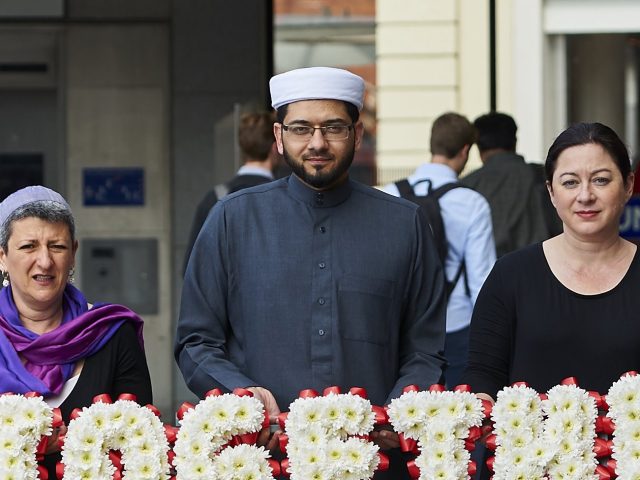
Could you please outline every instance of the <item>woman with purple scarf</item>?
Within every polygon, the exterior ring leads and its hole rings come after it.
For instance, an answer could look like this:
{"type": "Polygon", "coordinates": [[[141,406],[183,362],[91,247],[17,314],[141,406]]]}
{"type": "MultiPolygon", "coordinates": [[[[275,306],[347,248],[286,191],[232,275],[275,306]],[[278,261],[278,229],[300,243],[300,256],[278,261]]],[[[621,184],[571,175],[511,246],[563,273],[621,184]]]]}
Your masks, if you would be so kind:
{"type": "MultiPolygon", "coordinates": [[[[152,402],[151,383],[143,348],[142,319],[124,306],[112,304],[89,304],[81,292],[71,284],[78,242],[75,238],[75,224],[69,205],[59,193],[41,186],[30,186],[11,194],[0,205],[0,269],[3,287],[0,291],[0,392],[26,393],[31,391],[40,392],[51,406],[59,407],[66,424],[73,409],[90,405],[94,396],[105,392],[115,399],[122,393],[133,393],[141,405],[152,402]]],[[[55,461],[59,458],[57,436],[59,432],[54,432],[49,443],[49,453],[46,460],[50,478],[55,478],[55,461]]]]}

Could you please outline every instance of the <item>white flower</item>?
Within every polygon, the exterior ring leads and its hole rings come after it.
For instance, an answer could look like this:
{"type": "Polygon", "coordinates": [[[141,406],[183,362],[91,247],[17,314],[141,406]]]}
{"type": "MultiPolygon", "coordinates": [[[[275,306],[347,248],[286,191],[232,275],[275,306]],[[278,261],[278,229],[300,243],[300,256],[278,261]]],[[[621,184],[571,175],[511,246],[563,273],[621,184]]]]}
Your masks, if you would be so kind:
{"type": "Polygon", "coordinates": [[[21,479],[34,480],[38,478],[36,458],[36,448],[42,436],[50,434],[53,417],[53,409],[46,404],[41,397],[26,397],[22,395],[2,395],[0,399],[0,479],[21,479]]]}
{"type": "Polygon", "coordinates": [[[264,415],[264,409],[261,401],[249,396],[242,397],[231,394],[208,396],[184,414],[174,447],[176,472],[178,480],[216,479],[227,480],[259,480],[272,478],[268,460],[268,453],[262,448],[246,445],[220,449],[236,435],[261,431],[264,415]]]}
{"type": "Polygon", "coordinates": [[[354,394],[331,394],[321,397],[296,399],[290,406],[285,428],[289,440],[287,448],[290,476],[291,480],[359,480],[371,478],[378,466],[378,447],[372,443],[360,438],[354,438],[353,435],[366,435],[373,429],[375,418],[370,402],[354,394]]]}
{"type": "Polygon", "coordinates": [[[64,466],[64,479],[73,479],[110,480],[115,472],[115,468],[108,459],[108,451],[113,448],[121,451],[124,468],[123,479],[130,480],[164,479],[169,477],[169,471],[167,459],[168,445],[161,422],[150,410],[130,400],[119,400],[112,404],[98,402],[82,409],[78,417],[70,421],[62,453],[64,466]]]}
{"type": "Polygon", "coordinates": [[[418,440],[420,454],[415,461],[420,471],[420,479],[469,479],[467,468],[470,456],[466,450],[464,441],[471,426],[480,426],[483,416],[482,403],[472,394],[465,392],[422,392],[409,391],[391,402],[388,409],[390,421],[396,431],[407,437],[418,440]]]}
{"type": "Polygon", "coordinates": [[[625,375],[615,382],[610,388],[606,398],[609,408],[607,415],[613,420],[616,426],[615,433],[613,440],[612,456],[616,461],[616,472],[621,479],[640,479],[640,375],[625,375]]]}

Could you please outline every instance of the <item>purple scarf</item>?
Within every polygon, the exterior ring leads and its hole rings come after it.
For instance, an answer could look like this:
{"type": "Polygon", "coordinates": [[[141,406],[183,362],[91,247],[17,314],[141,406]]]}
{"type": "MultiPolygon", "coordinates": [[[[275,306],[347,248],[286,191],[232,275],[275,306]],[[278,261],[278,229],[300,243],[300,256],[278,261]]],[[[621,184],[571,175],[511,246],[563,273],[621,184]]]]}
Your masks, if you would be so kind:
{"type": "Polygon", "coordinates": [[[39,392],[46,397],[60,392],[73,371],[75,363],[95,353],[103,347],[125,321],[131,321],[135,327],[141,347],[143,346],[142,329],[143,321],[139,316],[124,306],[113,304],[100,305],[89,310],[86,299],[80,291],[71,285],[67,285],[63,294],[63,317],[61,325],[54,330],[41,335],[32,332],[23,326],[13,299],[10,286],[0,290],[0,392],[25,393],[31,391],[39,392]]]}

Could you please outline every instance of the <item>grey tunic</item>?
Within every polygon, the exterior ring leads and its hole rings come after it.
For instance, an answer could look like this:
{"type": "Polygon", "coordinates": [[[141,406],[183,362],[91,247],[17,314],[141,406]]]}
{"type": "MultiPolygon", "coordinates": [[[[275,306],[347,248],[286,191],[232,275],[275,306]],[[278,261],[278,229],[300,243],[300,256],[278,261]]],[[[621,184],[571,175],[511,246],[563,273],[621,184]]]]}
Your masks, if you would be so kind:
{"type": "Polygon", "coordinates": [[[441,267],[422,212],[416,205],[350,180],[332,191],[315,192],[293,175],[278,181],[244,190],[217,202],[196,240],[184,281],[175,348],[176,359],[189,388],[200,397],[215,386],[226,391],[237,387],[263,386],[273,393],[281,410],[286,411],[301,389],[312,388],[321,392],[326,386],[339,385],[344,391],[353,386],[365,387],[373,404],[382,405],[400,394],[403,387],[412,383],[425,387],[440,380],[446,308],[441,267]]]}

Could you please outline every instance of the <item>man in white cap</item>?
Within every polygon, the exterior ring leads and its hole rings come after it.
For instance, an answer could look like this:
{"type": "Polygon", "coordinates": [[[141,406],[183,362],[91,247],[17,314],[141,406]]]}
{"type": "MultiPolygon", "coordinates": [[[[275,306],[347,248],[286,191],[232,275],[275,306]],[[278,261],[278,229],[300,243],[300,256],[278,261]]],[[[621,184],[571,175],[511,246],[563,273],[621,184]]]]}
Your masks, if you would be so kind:
{"type": "MultiPolygon", "coordinates": [[[[250,388],[272,416],[286,410],[302,389],[311,388],[320,391],[335,384],[345,391],[354,386],[365,388],[372,403],[380,406],[401,395],[403,387],[413,384],[424,387],[439,381],[442,367],[446,308],[442,269],[422,211],[414,204],[350,180],[347,172],[364,134],[359,117],[364,91],[363,79],[342,69],[316,67],[290,71],[273,77],[270,82],[272,104],[278,113],[274,129],[278,149],[294,173],[290,177],[232,194],[215,204],[195,244],[185,276],[175,349],[175,356],[189,388],[199,396],[215,387],[228,391],[238,387],[250,388]]],[[[387,430],[374,433],[374,440],[385,449],[399,445],[396,433],[387,430]]],[[[407,474],[403,462],[392,460],[392,470],[374,478],[404,478],[407,474]]],[[[266,443],[269,448],[276,446],[277,433],[266,443]]],[[[262,431],[262,442],[269,433],[262,431]]]]}

